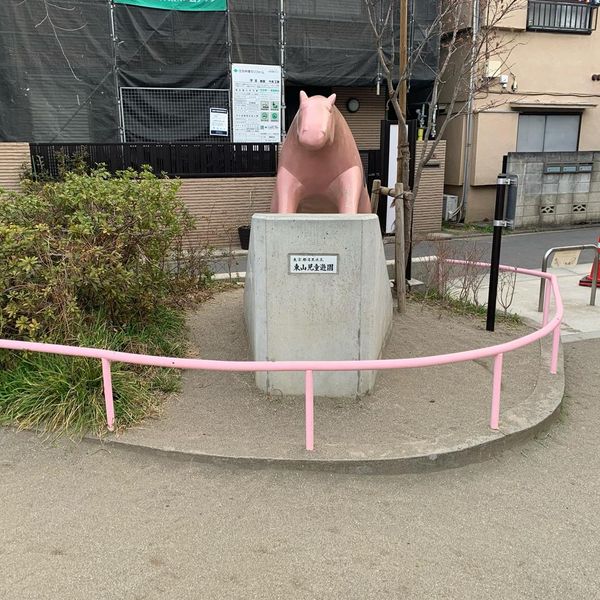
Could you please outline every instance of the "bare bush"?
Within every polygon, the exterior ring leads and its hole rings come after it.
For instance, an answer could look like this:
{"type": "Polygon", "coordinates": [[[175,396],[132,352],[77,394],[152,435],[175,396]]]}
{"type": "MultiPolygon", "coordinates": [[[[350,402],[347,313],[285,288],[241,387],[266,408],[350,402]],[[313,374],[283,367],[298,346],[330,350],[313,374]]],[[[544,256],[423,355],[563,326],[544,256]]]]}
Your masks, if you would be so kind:
{"type": "Polygon", "coordinates": [[[429,296],[433,295],[445,303],[456,302],[478,306],[482,305],[479,296],[481,288],[486,276],[486,269],[477,264],[484,260],[484,248],[476,242],[469,240],[459,244],[451,240],[441,239],[434,239],[427,242],[435,259],[424,264],[424,282],[429,296]]]}
{"type": "Polygon", "coordinates": [[[483,261],[484,257],[484,253],[483,248],[474,241],[468,240],[463,243],[458,254],[461,261],[465,261],[463,264],[457,265],[456,274],[452,287],[456,294],[456,298],[463,303],[471,303],[478,307],[482,304],[479,299],[479,293],[486,276],[486,270],[476,264],[483,261]]]}
{"type": "Polygon", "coordinates": [[[504,315],[508,315],[508,310],[512,304],[514,297],[517,273],[516,268],[511,268],[510,270],[500,271],[499,278],[498,297],[497,295],[498,302],[503,309],[504,315]]]}
{"type": "MultiPolygon", "coordinates": [[[[413,241],[411,227],[414,204],[418,199],[421,177],[426,166],[432,158],[449,125],[456,119],[475,112],[474,100],[483,101],[478,111],[490,110],[506,102],[506,96],[492,99],[490,92],[490,79],[487,75],[487,65],[494,60],[508,66],[512,51],[516,45],[515,36],[506,34],[503,21],[526,6],[525,0],[483,0],[475,5],[469,0],[444,0],[436,3],[434,15],[417,42],[413,44],[405,67],[399,64],[394,46],[394,30],[398,9],[406,8],[406,2],[400,3],[396,0],[364,0],[372,29],[379,74],[385,83],[388,103],[393,109],[398,123],[398,183],[403,183],[404,205],[404,225],[405,255],[409,254],[413,241]],[[420,154],[416,157],[412,188],[410,184],[410,146],[407,131],[406,90],[413,76],[413,68],[423,57],[432,44],[440,48],[439,62],[429,67],[432,86],[428,96],[424,101],[423,142],[420,154]],[[445,106],[443,118],[438,118],[438,110],[441,103],[445,106]],[[392,47],[388,47],[391,35],[392,47]]],[[[456,217],[464,216],[464,208],[461,203],[456,217]]],[[[401,40],[407,32],[401,31],[401,40]]]]}

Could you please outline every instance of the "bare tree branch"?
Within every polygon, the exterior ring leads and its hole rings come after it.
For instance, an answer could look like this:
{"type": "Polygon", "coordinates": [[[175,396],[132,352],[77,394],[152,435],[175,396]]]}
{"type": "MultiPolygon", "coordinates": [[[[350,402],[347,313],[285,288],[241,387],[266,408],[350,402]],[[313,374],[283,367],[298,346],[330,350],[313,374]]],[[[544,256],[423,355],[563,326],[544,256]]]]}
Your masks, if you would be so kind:
{"type": "MultiPolygon", "coordinates": [[[[498,27],[501,21],[524,5],[524,0],[481,0],[480,9],[481,26],[474,31],[469,18],[473,5],[471,0],[437,0],[437,14],[423,31],[422,40],[411,48],[411,58],[406,69],[395,77],[395,54],[387,52],[384,46],[385,35],[397,0],[364,0],[373,34],[376,54],[387,85],[388,102],[392,104],[399,124],[399,163],[408,164],[410,150],[406,133],[406,117],[400,109],[399,96],[403,82],[410,82],[416,63],[427,67],[431,77],[431,92],[425,104],[427,108],[423,139],[420,155],[416,157],[413,190],[408,187],[408,173],[401,169],[405,193],[405,237],[408,250],[412,242],[410,227],[412,210],[419,191],[420,181],[425,167],[432,158],[450,123],[455,119],[466,114],[470,106],[469,97],[480,100],[488,97],[490,84],[485,75],[485,66],[492,57],[501,57],[504,65],[516,43],[505,34],[498,36],[498,27]],[[432,43],[439,44],[440,58],[437,64],[429,65],[423,60],[425,53],[432,43]],[[438,122],[436,114],[442,93],[446,116],[438,122]],[[385,5],[388,13],[385,20],[377,18],[377,9],[382,15],[385,5]]],[[[501,99],[493,99],[478,110],[488,110],[505,102],[501,99]]]]}

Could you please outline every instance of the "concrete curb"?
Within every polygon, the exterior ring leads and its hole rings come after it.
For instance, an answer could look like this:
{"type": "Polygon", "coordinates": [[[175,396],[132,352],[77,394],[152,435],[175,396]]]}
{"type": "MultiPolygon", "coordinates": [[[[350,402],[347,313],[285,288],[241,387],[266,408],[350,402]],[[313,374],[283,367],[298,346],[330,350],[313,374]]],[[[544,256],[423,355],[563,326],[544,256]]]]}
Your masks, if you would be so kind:
{"type": "Polygon", "coordinates": [[[148,453],[173,460],[254,469],[279,469],[344,473],[375,474],[391,474],[418,473],[458,467],[487,460],[519,443],[532,438],[539,432],[548,428],[560,413],[564,392],[565,381],[564,372],[564,356],[561,348],[557,375],[550,375],[549,370],[551,347],[551,338],[542,340],[537,384],[529,397],[521,404],[513,409],[501,412],[501,429],[497,432],[489,431],[481,435],[450,446],[431,446],[427,451],[403,456],[367,459],[331,460],[304,458],[292,459],[288,458],[245,456],[228,456],[181,451],[173,447],[140,445],[113,438],[101,438],[85,437],[86,442],[121,448],[131,452],[148,453]]]}

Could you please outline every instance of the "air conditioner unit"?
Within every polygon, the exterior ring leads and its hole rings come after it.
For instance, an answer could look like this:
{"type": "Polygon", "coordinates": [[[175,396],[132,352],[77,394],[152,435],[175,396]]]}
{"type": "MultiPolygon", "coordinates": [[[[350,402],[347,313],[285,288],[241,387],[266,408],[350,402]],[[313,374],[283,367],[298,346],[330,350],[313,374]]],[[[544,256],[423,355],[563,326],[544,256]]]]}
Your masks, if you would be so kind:
{"type": "Polygon", "coordinates": [[[455,220],[457,216],[456,213],[458,206],[458,196],[445,194],[443,196],[443,220],[448,221],[455,220]]]}

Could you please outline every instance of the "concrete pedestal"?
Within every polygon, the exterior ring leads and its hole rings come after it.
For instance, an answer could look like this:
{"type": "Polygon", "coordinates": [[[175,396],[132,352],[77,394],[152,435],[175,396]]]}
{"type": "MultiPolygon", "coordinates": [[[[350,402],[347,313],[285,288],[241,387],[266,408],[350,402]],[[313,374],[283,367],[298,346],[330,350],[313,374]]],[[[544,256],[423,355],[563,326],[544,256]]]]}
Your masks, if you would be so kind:
{"type": "MultiPolygon", "coordinates": [[[[253,216],[244,299],[245,318],[253,359],[258,360],[330,360],[379,359],[390,329],[392,320],[392,299],[378,219],[375,215],[271,214],[258,214],[253,216]]],[[[315,394],[323,396],[348,397],[369,392],[374,385],[376,373],[371,371],[351,372],[315,372],[315,394]]],[[[284,372],[257,373],[256,382],[259,388],[269,393],[304,394],[304,374],[284,372]]]]}

